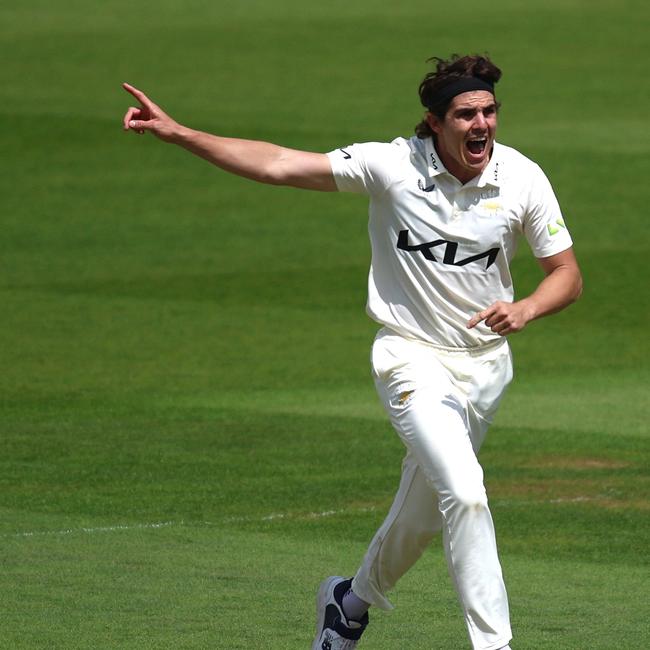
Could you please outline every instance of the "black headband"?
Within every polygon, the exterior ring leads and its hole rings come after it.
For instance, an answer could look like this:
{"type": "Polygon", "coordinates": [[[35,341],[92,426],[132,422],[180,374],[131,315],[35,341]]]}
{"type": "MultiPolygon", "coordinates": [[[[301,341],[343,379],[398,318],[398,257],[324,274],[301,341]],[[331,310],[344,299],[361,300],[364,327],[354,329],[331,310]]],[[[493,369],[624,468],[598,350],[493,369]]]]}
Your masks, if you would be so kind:
{"type": "Polygon", "coordinates": [[[439,106],[445,103],[462,93],[467,92],[480,90],[481,91],[487,91],[494,94],[494,85],[491,83],[477,77],[462,77],[453,81],[435,92],[428,108],[439,106]]]}

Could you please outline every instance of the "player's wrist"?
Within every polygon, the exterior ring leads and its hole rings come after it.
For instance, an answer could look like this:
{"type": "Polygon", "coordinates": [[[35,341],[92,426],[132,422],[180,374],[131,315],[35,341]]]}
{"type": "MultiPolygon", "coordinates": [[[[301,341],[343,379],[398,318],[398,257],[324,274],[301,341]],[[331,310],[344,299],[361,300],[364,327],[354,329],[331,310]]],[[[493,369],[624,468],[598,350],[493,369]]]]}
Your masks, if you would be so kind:
{"type": "Polygon", "coordinates": [[[518,301],[524,320],[524,325],[531,321],[536,319],[539,315],[539,310],[535,300],[530,297],[518,301]]]}
{"type": "Polygon", "coordinates": [[[168,141],[174,144],[188,148],[191,148],[193,144],[195,144],[199,132],[195,130],[177,123],[175,123],[171,131],[168,141]]]}

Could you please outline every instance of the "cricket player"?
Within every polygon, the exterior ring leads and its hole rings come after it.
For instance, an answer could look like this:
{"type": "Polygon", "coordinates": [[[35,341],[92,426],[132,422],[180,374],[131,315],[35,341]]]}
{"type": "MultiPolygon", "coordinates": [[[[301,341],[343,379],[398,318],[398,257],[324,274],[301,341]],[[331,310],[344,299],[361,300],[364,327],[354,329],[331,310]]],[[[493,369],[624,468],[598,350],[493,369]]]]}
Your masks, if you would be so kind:
{"type": "Polygon", "coordinates": [[[418,90],[425,113],[413,136],[386,143],[351,144],[324,154],[299,151],[268,143],[220,137],[181,126],[134,86],[123,85],[139,102],[124,115],[124,129],[146,133],[182,147],[229,172],[261,182],[314,190],[360,192],[369,196],[369,233],[373,252],[368,284],[367,312],[381,326],[371,350],[372,372],[380,398],[406,450],[400,483],[394,502],[353,578],[331,576],[322,582],[317,597],[317,629],[311,650],[346,650],[356,648],[368,623],[368,608],[391,609],[388,592],[417,560],[436,534],[441,533],[451,578],[457,591],[473,650],[510,650],[511,631],[507,596],[498,555],[493,524],[477,454],[513,372],[507,336],[521,331],[530,321],[561,310],[580,297],[582,282],[567,226],[549,181],[536,163],[495,140],[499,105],[494,90],[502,72],[485,56],[454,56],[447,60],[436,59],[435,70],[426,75],[418,90]],[[533,293],[515,301],[510,266],[519,238],[526,238],[543,271],[543,278],[533,293]]]}

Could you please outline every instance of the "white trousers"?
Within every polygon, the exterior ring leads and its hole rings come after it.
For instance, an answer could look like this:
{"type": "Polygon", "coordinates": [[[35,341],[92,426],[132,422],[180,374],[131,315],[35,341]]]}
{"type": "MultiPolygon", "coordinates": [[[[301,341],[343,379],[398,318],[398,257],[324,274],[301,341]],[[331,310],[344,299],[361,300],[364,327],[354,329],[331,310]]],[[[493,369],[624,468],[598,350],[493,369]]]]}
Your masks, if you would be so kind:
{"type": "Polygon", "coordinates": [[[386,594],[421,555],[436,533],[441,531],[449,571],[460,600],[474,650],[497,650],[508,644],[511,638],[507,596],[497,552],[494,529],[483,481],[483,472],[476,456],[503,394],[512,377],[511,352],[505,339],[477,350],[445,350],[417,341],[404,338],[387,329],[382,329],[376,337],[372,352],[372,367],[378,393],[394,427],[407,448],[399,488],[389,513],[373,539],[351,587],[359,597],[383,609],[393,609],[386,594]]]}

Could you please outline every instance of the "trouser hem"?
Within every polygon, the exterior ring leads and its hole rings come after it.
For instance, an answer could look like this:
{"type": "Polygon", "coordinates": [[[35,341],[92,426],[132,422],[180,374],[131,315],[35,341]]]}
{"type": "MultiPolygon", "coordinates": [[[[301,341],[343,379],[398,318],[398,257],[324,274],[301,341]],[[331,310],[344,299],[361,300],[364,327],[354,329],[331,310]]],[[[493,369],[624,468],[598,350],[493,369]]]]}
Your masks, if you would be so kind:
{"type": "Polygon", "coordinates": [[[501,640],[489,645],[485,646],[476,646],[474,650],[500,650],[509,644],[512,639],[512,633],[505,637],[501,640]]]}
{"type": "Polygon", "coordinates": [[[387,598],[375,590],[367,590],[361,585],[355,576],[353,579],[351,587],[354,594],[371,605],[388,612],[393,610],[395,607],[387,598]]]}

